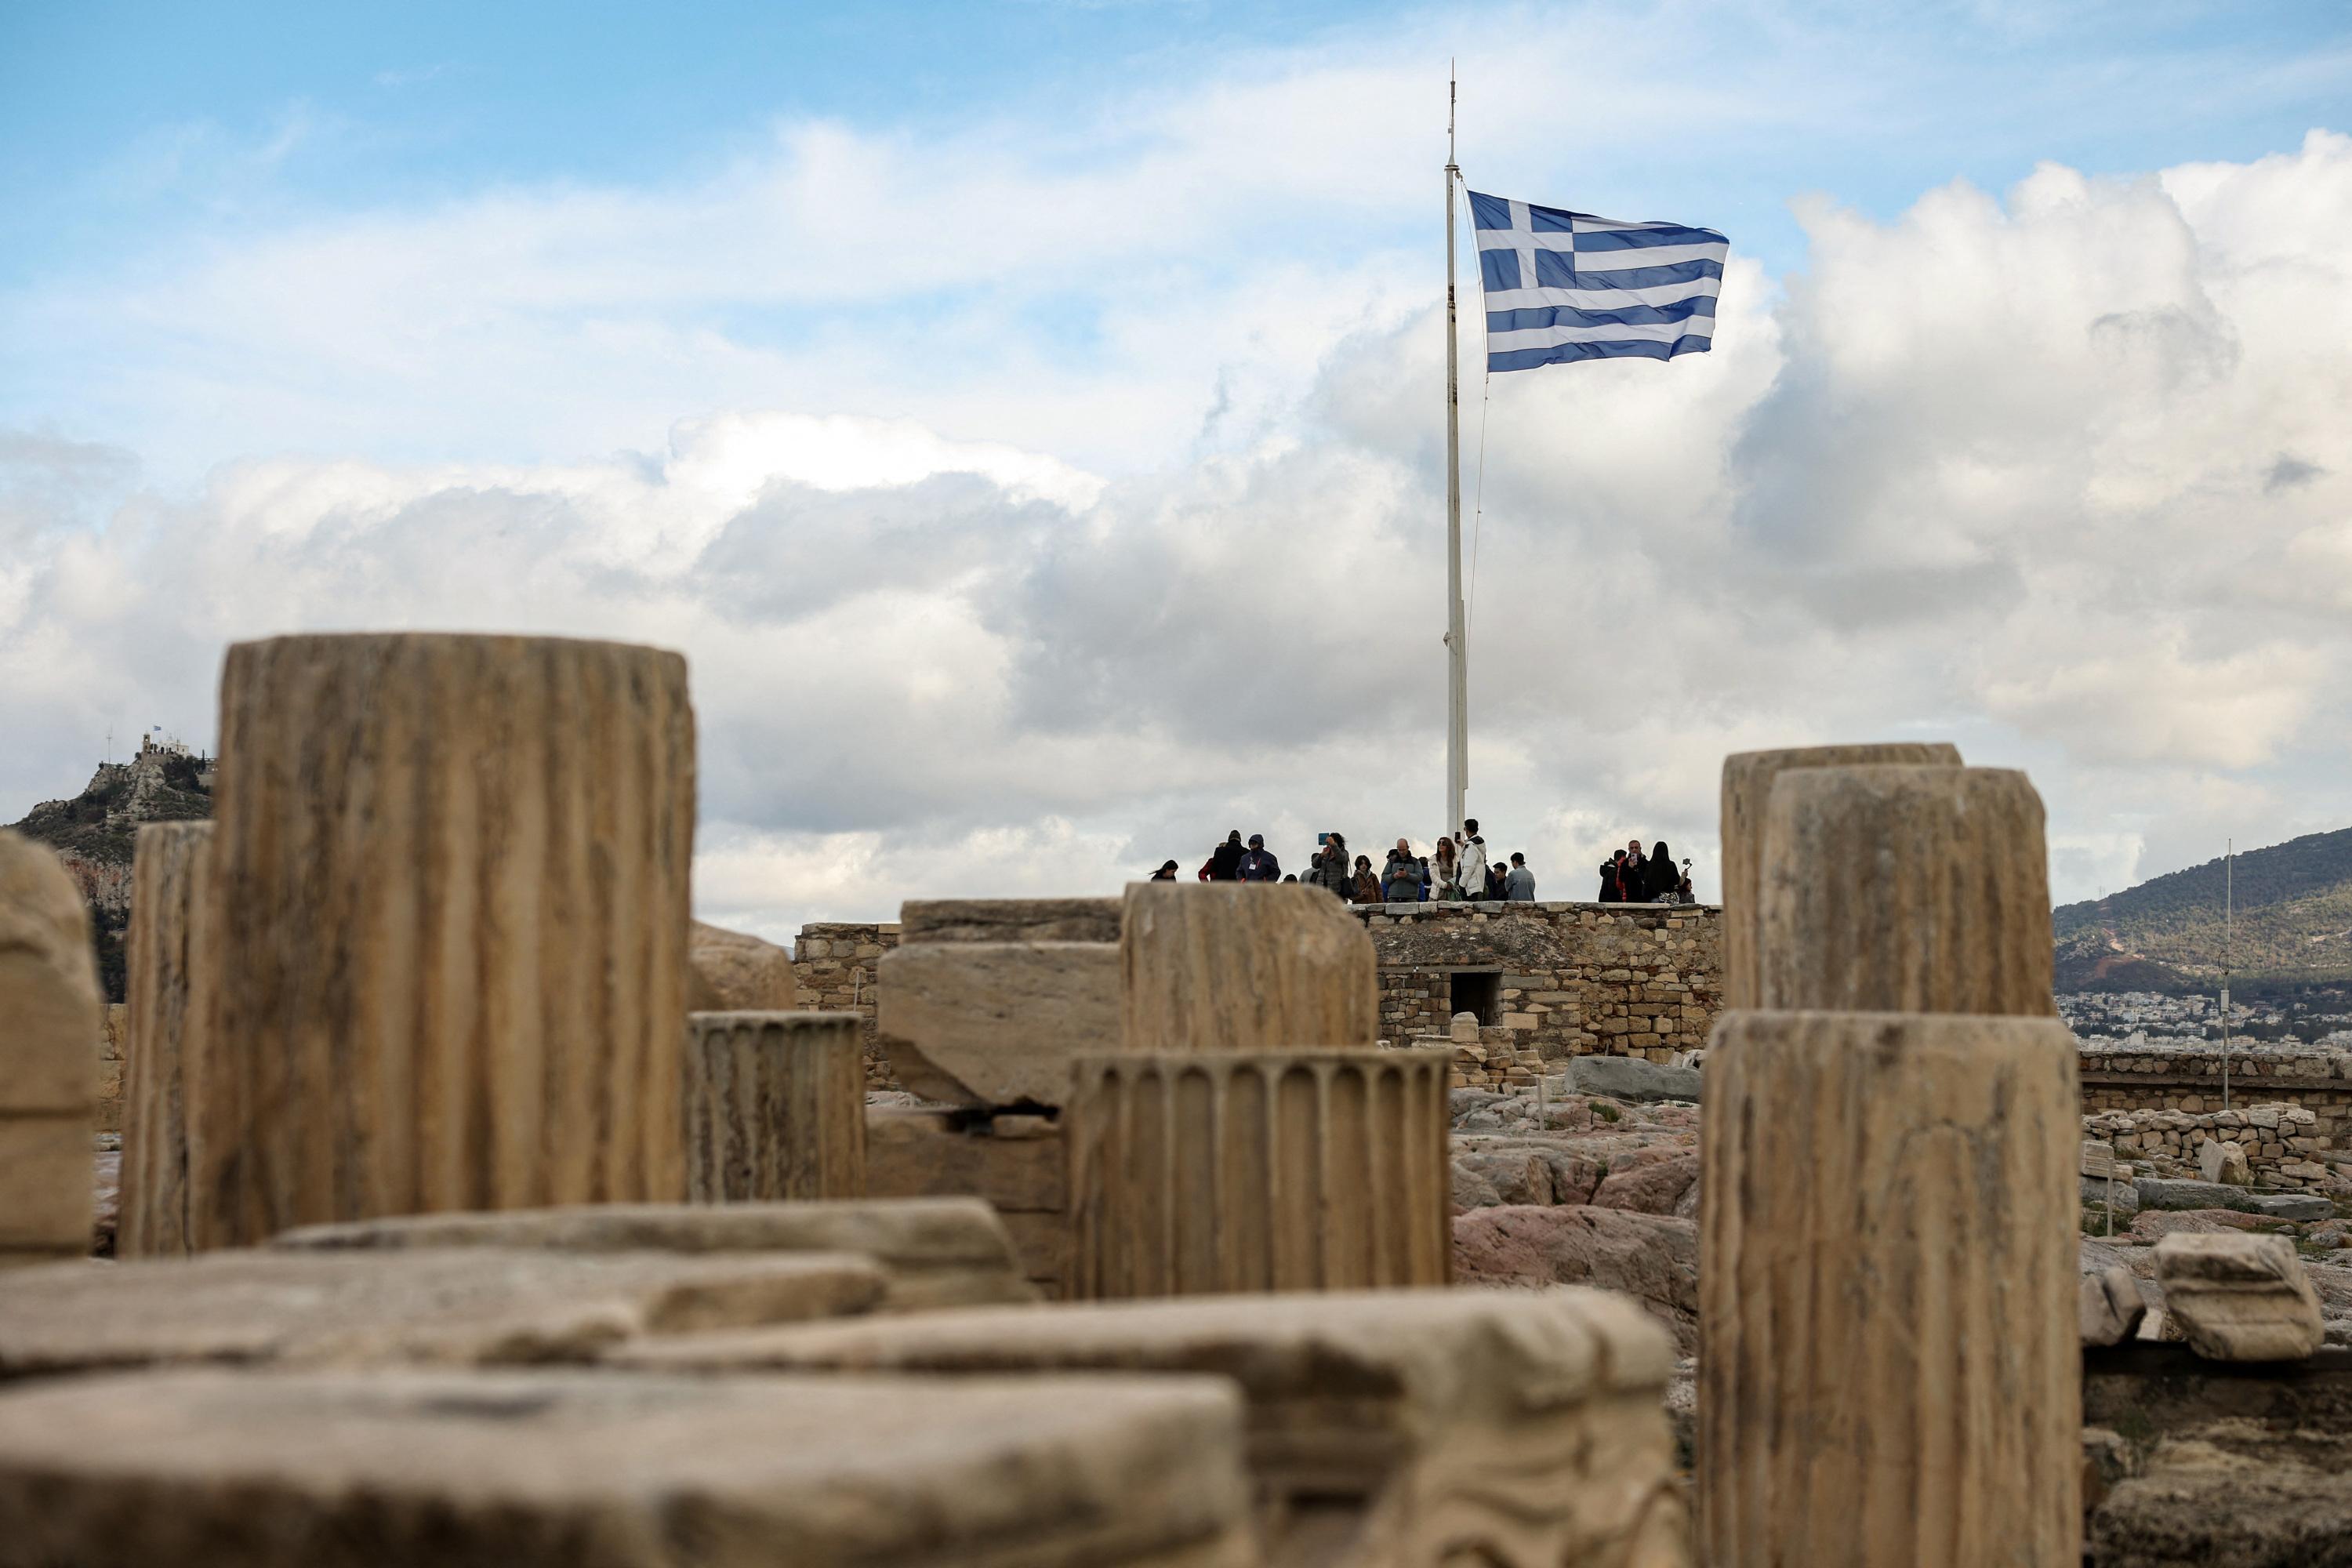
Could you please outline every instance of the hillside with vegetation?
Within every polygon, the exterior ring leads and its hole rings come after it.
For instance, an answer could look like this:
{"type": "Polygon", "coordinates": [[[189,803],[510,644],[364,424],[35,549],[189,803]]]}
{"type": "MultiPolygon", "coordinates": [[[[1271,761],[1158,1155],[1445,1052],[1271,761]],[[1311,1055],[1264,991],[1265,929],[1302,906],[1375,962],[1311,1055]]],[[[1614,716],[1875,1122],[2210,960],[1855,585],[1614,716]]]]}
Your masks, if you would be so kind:
{"type": "Polygon", "coordinates": [[[70,798],[41,803],[10,828],[55,849],[89,904],[94,953],[103,991],[110,1001],[123,1001],[131,876],[138,827],[146,823],[210,818],[213,809],[208,764],[181,750],[143,748],[130,763],[100,764],[82,792],[70,798]]]}
{"type": "MultiPolygon", "coordinates": [[[[2099,900],[2064,906],[2053,911],[2058,990],[2209,990],[2221,977],[2225,952],[2225,863],[2218,858],[2099,900]]],[[[2231,972],[2243,990],[2352,983],[2352,827],[2240,854],[2234,862],[2234,930],[2226,935],[2231,972]]]]}

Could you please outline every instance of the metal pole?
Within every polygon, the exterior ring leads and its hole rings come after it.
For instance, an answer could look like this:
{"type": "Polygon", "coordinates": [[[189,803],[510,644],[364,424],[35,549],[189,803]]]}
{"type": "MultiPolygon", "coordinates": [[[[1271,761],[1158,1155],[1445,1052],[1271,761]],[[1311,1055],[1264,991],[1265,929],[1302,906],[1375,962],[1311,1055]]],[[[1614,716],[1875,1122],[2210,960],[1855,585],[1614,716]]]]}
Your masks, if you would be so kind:
{"type": "Polygon", "coordinates": [[[1449,72],[1449,160],[1445,168],[1446,199],[1446,447],[1448,516],[1448,664],[1449,682],[1446,833],[1454,834],[1465,820],[1467,769],[1466,634],[1463,592],[1459,447],[1458,345],[1456,326],[1454,205],[1458,166],[1454,160],[1454,106],[1457,89],[1449,72]]]}

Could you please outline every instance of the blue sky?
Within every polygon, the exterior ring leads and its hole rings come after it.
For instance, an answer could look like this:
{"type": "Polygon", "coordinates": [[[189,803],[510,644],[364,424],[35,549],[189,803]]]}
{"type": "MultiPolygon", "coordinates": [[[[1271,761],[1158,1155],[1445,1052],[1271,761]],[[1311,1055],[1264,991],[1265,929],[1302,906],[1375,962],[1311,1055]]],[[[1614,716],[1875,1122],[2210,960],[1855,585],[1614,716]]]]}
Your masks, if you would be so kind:
{"type": "Polygon", "coordinates": [[[0,653],[20,678],[0,695],[0,821],[78,783],[97,737],[161,721],[201,738],[222,643],[296,626],[455,625],[633,635],[688,648],[706,708],[705,879],[713,907],[762,929],[886,912],[891,892],[1095,886],[1233,823],[1429,838],[1437,707],[1439,211],[1447,58],[1461,61],[1463,165],[1477,188],[1615,215],[1710,224],[1733,238],[1723,338],[1706,361],[1507,376],[1493,388],[1473,691],[1474,795],[1555,867],[1643,829],[1708,850],[1714,758],[1742,744],[1934,731],[2045,781],[2061,893],[2077,897],[2200,858],[2207,837],[2252,841],[2352,821],[2342,620],[2352,605],[2345,267],[2352,226],[2352,11],[2325,5],[2015,5],[1219,6],[7,6],[0,31],[0,653]],[[790,898],[760,890],[776,863],[831,868],[790,898]],[[1638,652],[1587,641],[1599,631],[1671,629],[1638,652]]]}

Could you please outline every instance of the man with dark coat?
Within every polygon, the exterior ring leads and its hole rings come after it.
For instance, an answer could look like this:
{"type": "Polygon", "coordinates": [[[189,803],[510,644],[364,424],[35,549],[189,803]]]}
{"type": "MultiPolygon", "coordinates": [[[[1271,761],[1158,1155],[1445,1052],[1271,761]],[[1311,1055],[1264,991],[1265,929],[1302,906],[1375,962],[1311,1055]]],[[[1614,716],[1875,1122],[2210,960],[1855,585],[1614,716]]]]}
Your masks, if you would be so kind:
{"type": "Polygon", "coordinates": [[[1236,873],[1239,879],[1247,882],[1278,882],[1283,878],[1277,858],[1264,848],[1263,836],[1253,834],[1248,840],[1248,849],[1236,862],[1236,873]]]}
{"type": "Polygon", "coordinates": [[[1238,865],[1244,853],[1240,830],[1230,830],[1227,840],[1216,847],[1209,860],[1205,879],[1213,881],[1238,880],[1238,865]]]}

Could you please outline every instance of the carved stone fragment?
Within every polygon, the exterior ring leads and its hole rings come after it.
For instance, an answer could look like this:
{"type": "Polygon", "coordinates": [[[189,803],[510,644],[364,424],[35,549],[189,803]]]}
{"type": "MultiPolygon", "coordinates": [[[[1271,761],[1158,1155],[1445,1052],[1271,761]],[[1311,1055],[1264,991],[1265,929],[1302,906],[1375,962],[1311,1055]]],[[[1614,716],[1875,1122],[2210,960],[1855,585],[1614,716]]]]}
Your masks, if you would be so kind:
{"type": "Polygon", "coordinates": [[[865,1188],[865,1075],[858,1022],[854,1015],[786,1012],[722,1012],[689,1014],[686,1051],[686,1150],[688,1199],[697,1204],[862,1197],[865,1188]]]}
{"type": "Polygon", "coordinates": [[[1909,764],[1803,768],[1782,773],[1773,786],[1761,835],[1757,1006],[1770,1009],[2054,1016],[2051,922],[2042,804],[2024,773],[2011,770],[1909,764]]]}
{"type": "Polygon", "coordinates": [[[1199,883],[1137,883],[1127,888],[1120,939],[1122,1026],[1117,1045],[1132,1052],[1346,1049],[1370,1047],[1379,1040],[1377,960],[1366,926],[1326,891],[1301,884],[1199,883]]]}
{"type": "Polygon", "coordinates": [[[2080,1144],[2074,1038],[2055,1018],[1755,1012],[1726,1014],[1711,1037],[1703,1103],[1698,1458],[1701,1489],[1700,1557],[1713,1568],[1815,1563],[1902,1563],[1940,1568],[1995,1563],[2071,1568],[2080,1562],[2079,1291],[2074,1193],[2080,1144]]]}
{"type": "Polygon", "coordinates": [[[0,829],[0,1268],[88,1255],[92,1243],[92,1121],[98,1078],[101,1014],[84,901],[69,874],[50,849],[12,832],[0,829]]]}
{"type": "Polygon", "coordinates": [[[2079,1339],[2086,1346],[2113,1346],[2136,1337],[2147,1310],[2131,1273],[2118,1266],[2110,1266],[2097,1272],[2082,1275],[2079,1283],[2079,1339]]]}
{"type": "Polygon", "coordinates": [[[1061,898],[1045,899],[907,900],[900,910],[901,943],[1033,942],[1117,943],[1119,933],[1122,900],[1115,898],[1061,898]]]}
{"type": "Polygon", "coordinates": [[[761,1324],[869,1310],[884,1297],[887,1279],[873,1259],[846,1254],[680,1256],[638,1252],[590,1255],[480,1247],[391,1252],[226,1251],[98,1268],[77,1263],[20,1272],[0,1294],[0,1380],[131,1366],[196,1363],[381,1364],[411,1362],[474,1364],[582,1361],[637,1334],[761,1324]]]}
{"type": "Polygon", "coordinates": [[[1243,1291],[1323,1290],[1447,1283],[1451,1262],[1447,1088],[1452,1052],[1444,1049],[1242,1053],[1179,1051],[1095,1057],[1078,1064],[1075,1098],[1065,1118],[1070,1172],[1070,1298],[1082,1300],[1243,1291]]]}
{"type": "Polygon", "coordinates": [[[879,1263],[890,1278],[884,1310],[1034,1301],[1005,1226],[986,1202],[966,1197],[917,1197],[901,1199],[667,1205],[588,1205],[546,1210],[407,1216],[298,1229],[273,1239],[272,1247],[309,1250],[378,1250],[484,1247],[593,1253],[633,1251],[702,1254],[815,1252],[860,1255],[879,1263]]]}
{"type": "Polygon", "coordinates": [[[1722,858],[1722,1001],[1727,1010],[1762,1006],[1758,987],[1758,923],[1760,918],[1760,871],[1762,820],[1775,779],[1794,769],[1885,763],[1960,764],[1958,748],[1939,742],[1835,745],[1736,753],[1725,759],[1719,800],[1722,858]]]}
{"type": "Polygon", "coordinates": [[[111,1568],[319,1568],[322,1564],[498,1564],[501,1568],[731,1568],[787,1563],[801,1568],[1255,1568],[1237,1393],[1221,1381],[1094,1377],[1033,1381],[625,1377],[577,1371],[247,1374],[205,1371],[65,1383],[0,1397],[0,1563],[111,1568]]]}
{"type": "Polygon", "coordinates": [[[1087,942],[905,942],[877,961],[877,1026],[900,1084],[924,1098],[961,1105],[1058,1107],[1066,1100],[1074,1058],[1119,1047],[1119,957],[1116,945],[1087,942]]]}
{"type": "Polygon", "coordinates": [[[2157,1278],[2164,1297],[2166,1338],[2184,1339],[2197,1354],[2215,1361],[2258,1362],[2298,1360],[2315,1353],[2325,1341],[2320,1303],[2307,1273],[2286,1237],[2239,1233],[2200,1234],[2176,1231],[2161,1237],[2156,1247],[2157,1278]]]}
{"type": "Polygon", "coordinates": [[[144,825],[137,835],[127,966],[130,1036],[126,1057],[117,1255],[125,1258],[185,1255],[189,1250],[185,1064],[192,1055],[190,1035],[203,1016],[205,1000],[192,992],[193,978],[205,971],[202,913],[207,897],[213,827],[210,822],[173,822],[144,825]]]}
{"type": "Polygon", "coordinates": [[[982,1376],[1119,1373],[1230,1377],[1247,1400],[1251,1464],[1269,1563],[1315,1563],[1329,1568],[1424,1568],[1469,1562],[1506,1568],[1556,1568],[1564,1563],[1670,1568],[1687,1563],[1687,1526],[1663,1402],[1675,1352],[1666,1334],[1623,1297],[1577,1288],[1535,1291],[1382,1291],[1091,1304],[1028,1310],[970,1310],[793,1329],[713,1332],[622,1347],[613,1360],[646,1371],[945,1373],[982,1376]]]}
{"type": "Polygon", "coordinates": [[[213,984],[190,1114],[190,1226],[197,1248],[255,1242],[290,1226],[387,1214],[682,1197],[682,1054],[688,884],[694,821],[694,728],[682,658],[650,648],[552,638],[404,634],[298,637],[232,646],[225,666],[209,925],[213,984]]]}

